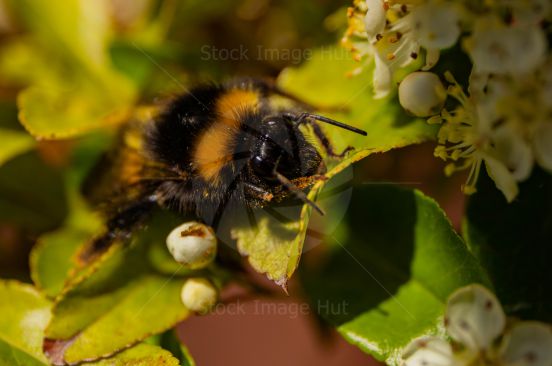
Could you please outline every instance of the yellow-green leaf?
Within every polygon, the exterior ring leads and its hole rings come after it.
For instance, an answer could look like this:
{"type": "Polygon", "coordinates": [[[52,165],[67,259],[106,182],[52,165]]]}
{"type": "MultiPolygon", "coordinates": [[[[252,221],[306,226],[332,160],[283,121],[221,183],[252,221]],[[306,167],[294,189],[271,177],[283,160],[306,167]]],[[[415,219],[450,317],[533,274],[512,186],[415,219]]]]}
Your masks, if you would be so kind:
{"type": "Polygon", "coordinates": [[[23,366],[46,365],[48,360],[42,353],[42,345],[43,331],[50,318],[50,305],[33,287],[14,281],[8,281],[0,280],[0,366],[23,366]]]}
{"type": "Polygon", "coordinates": [[[134,85],[113,67],[109,52],[109,46],[113,37],[112,23],[109,16],[109,3],[104,0],[89,2],[76,0],[44,2],[28,0],[10,2],[11,6],[24,21],[29,33],[15,40],[0,53],[0,72],[9,79],[29,86],[18,95],[19,118],[21,122],[32,135],[39,138],[65,138],[118,122],[125,118],[133,104],[136,92],[134,85]],[[25,64],[30,71],[27,75],[16,70],[25,64]]]}
{"type": "Polygon", "coordinates": [[[0,150],[0,165],[4,164],[7,161],[13,157],[23,153],[33,148],[35,144],[35,140],[31,136],[26,133],[19,131],[8,129],[0,128],[0,140],[2,144],[2,148],[0,150]]]}
{"type": "Polygon", "coordinates": [[[130,247],[113,247],[102,260],[79,272],[79,276],[73,279],[56,300],[53,310],[53,318],[46,330],[46,344],[53,349],[63,348],[62,355],[57,355],[64,363],[77,363],[86,360],[94,360],[109,356],[133,345],[151,336],[165,331],[173,327],[188,316],[190,312],[181,304],[180,293],[184,281],[183,277],[166,275],[155,271],[149,258],[148,254],[152,245],[162,245],[168,229],[164,224],[167,220],[162,218],[143,232],[137,233],[130,247]]]}
{"type": "MultiPolygon", "coordinates": [[[[51,304],[37,291],[31,286],[14,281],[0,280],[0,332],[0,366],[45,366],[50,365],[42,350],[44,330],[51,316],[50,312],[51,304]]],[[[178,366],[179,362],[171,353],[156,346],[141,343],[114,356],[100,361],[86,364],[92,366],[178,366]]]]}

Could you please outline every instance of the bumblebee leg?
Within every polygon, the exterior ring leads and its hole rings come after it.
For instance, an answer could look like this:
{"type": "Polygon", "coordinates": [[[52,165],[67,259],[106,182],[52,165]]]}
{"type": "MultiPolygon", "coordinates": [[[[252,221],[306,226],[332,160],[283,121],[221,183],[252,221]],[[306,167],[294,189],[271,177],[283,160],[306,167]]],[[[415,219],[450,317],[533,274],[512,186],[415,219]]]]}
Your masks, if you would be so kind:
{"type": "Polygon", "coordinates": [[[274,197],[273,193],[263,188],[248,182],[243,182],[244,190],[245,195],[257,201],[261,204],[270,202],[274,197]]]}
{"type": "MultiPolygon", "coordinates": [[[[310,187],[317,182],[323,180],[327,180],[326,176],[319,174],[310,176],[297,178],[290,180],[297,188],[302,190],[310,187]]],[[[289,191],[283,187],[278,187],[280,188],[275,189],[272,194],[273,196],[272,201],[276,202],[280,202],[289,195],[289,191]]]]}
{"type": "Polygon", "coordinates": [[[314,175],[306,177],[302,177],[293,179],[292,181],[298,188],[303,189],[311,186],[317,182],[320,181],[324,181],[328,179],[326,176],[322,175],[318,174],[320,175],[314,175]]]}
{"type": "Polygon", "coordinates": [[[141,225],[149,216],[153,207],[157,204],[154,196],[148,196],[148,197],[129,206],[120,211],[109,219],[106,224],[106,231],[95,237],[82,248],[78,254],[78,260],[83,265],[89,263],[109,249],[116,241],[126,242],[137,227],[141,225]]]}
{"type": "Polygon", "coordinates": [[[355,149],[351,146],[346,147],[342,152],[336,153],[330,141],[322,129],[317,123],[313,121],[309,121],[310,126],[313,128],[313,131],[323,147],[329,157],[338,158],[342,158],[350,151],[355,149]]]}

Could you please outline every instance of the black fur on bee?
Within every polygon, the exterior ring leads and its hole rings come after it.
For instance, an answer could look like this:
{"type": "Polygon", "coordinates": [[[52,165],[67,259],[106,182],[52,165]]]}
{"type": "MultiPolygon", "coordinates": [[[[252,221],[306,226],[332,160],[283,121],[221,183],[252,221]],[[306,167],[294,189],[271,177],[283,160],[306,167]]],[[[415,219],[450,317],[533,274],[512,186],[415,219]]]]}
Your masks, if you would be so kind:
{"type": "Polygon", "coordinates": [[[85,259],[105,250],[114,240],[129,236],[149,215],[156,206],[192,216],[212,226],[216,226],[222,212],[240,204],[248,208],[263,207],[293,195],[322,213],[316,204],[308,199],[302,190],[322,178],[326,169],[322,156],[298,127],[308,123],[329,157],[343,156],[348,149],[337,155],[316,121],[332,124],[363,135],[364,131],[324,117],[306,112],[311,107],[265,82],[253,79],[240,79],[221,85],[201,85],[171,101],[154,120],[139,129],[140,146],[121,153],[121,149],[115,149],[107,160],[102,162],[85,186],[85,193],[103,208],[107,218],[106,233],[96,238],[80,257],[85,259]],[[274,103],[273,96],[283,97],[293,103],[283,106],[274,103]],[[106,195],[96,193],[106,188],[112,194],[106,195]],[[131,171],[117,175],[118,171],[131,171]]]}

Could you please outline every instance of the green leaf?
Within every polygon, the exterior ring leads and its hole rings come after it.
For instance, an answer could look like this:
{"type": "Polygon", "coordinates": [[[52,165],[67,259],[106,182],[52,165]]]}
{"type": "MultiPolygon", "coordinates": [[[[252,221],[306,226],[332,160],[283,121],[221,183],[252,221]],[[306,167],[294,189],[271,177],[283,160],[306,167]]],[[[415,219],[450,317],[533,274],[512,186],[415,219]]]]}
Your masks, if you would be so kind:
{"type": "Polygon", "coordinates": [[[42,236],[32,250],[30,258],[31,276],[37,287],[47,296],[54,299],[64,288],[73,270],[79,266],[75,258],[75,253],[89,238],[90,240],[92,233],[71,227],[67,227],[42,236]]]}
{"type": "Polygon", "coordinates": [[[496,289],[496,293],[508,314],[525,319],[552,322],[552,285],[548,279],[552,278],[552,268],[549,263],[552,255],[552,176],[536,167],[531,177],[519,185],[520,192],[515,201],[509,204],[486,174],[481,174],[476,193],[468,200],[467,215],[464,225],[464,235],[470,248],[486,269],[496,289]]]}
{"type": "MultiPolygon", "coordinates": [[[[50,310],[51,305],[46,299],[42,298],[40,293],[30,286],[13,281],[0,280],[0,335],[0,366],[48,366],[48,362],[42,351],[42,344],[44,333],[44,329],[51,317],[50,310]]],[[[86,364],[92,366],[178,366],[179,362],[167,351],[152,345],[140,344],[102,361],[86,364]]]]}
{"type": "Polygon", "coordinates": [[[79,266],[76,255],[79,249],[98,232],[102,229],[101,221],[97,214],[88,207],[78,191],[80,186],[74,176],[76,172],[72,172],[67,178],[69,209],[69,214],[63,226],[57,230],[40,236],[30,255],[30,263],[31,277],[37,287],[41,289],[46,296],[54,298],[62,291],[79,266]]]}
{"type": "Polygon", "coordinates": [[[63,190],[64,186],[63,180],[59,171],[46,165],[35,152],[29,152],[12,159],[0,167],[0,221],[2,221],[21,226],[35,233],[40,233],[55,228],[61,224],[67,213],[67,204],[63,190]]]}
{"type": "Polygon", "coordinates": [[[0,128],[0,139],[2,142],[2,148],[0,151],[0,166],[12,158],[23,153],[28,151],[35,146],[35,140],[29,135],[23,132],[9,129],[0,128]]]}
{"type": "Polygon", "coordinates": [[[176,357],[180,360],[180,364],[183,366],[195,366],[196,364],[194,360],[191,356],[186,346],[184,346],[178,337],[176,330],[171,330],[161,335],[160,344],[161,347],[169,351],[176,357]]]}
{"type": "Polygon", "coordinates": [[[154,270],[149,260],[148,253],[152,245],[164,245],[163,240],[170,229],[172,222],[162,215],[145,231],[136,234],[130,247],[124,248],[116,245],[110,249],[110,254],[105,256],[98,262],[82,270],[58,298],[53,309],[53,318],[46,330],[47,344],[54,348],[63,347],[61,358],[65,363],[76,363],[108,356],[139,342],[154,334],[166,331],[187,317],[189,313],[181,303],[180,293],[184,278],[160,274],[154,270]]]}
{"type": "Polygon", "coordinates": [[[119,105],[121,100],[125,100],[124,95],[120,100],[110,94],[105,94],[106,90],[84,84],[79,84],[78,80],[72,79],[75,83],[65,84],[60,81],[56,84],[47,88],[43,85],[32,86],[20,93],[17,100],[20,111],[19,116],[21,122],[32,135],[40,138],[53,139],[67,138],[106,126],[113,125],[127,118],[129,111],[125,105],[119,105]],[[52,116],[57,116],[53,120],[52,116]]]}
{"type": "Polygon", "coordinates": [[[388,185],[366,185],[355,188],[347,215],[334,234],[324,239],[330,251],[319,262],[302,272],[305,289],[316,311],[333,325],[348,341],[389,364],[398,364],[401,351],[413,338],[428,334],[439,333],[442,328],[442,318],[447,297],[456,289],[465,285],[478,282],[490,286],[484,272],[453,229],[447,218],[435,202],[418,191],[403,189],[388,185]]]}
{"type": "Polygon", "coordinates": [[[319,113],[345,123],[364,129],[369,135],[365,137],[333,126],[321,125],[338,152],[348,146],[354,146],[358,151],[369,150],[376,152],[382,152],[395,148],[426,141],[434,138],[437,130],[420,119],[414,119],[406,114],[394,96],[378,100],[373,99],[371,80],[372,68],[367,68],[361,73],[353,77],[347,76],[350,71],[358,67],[358,63],[354,62],[347,50],[340,48],[327,47],[314,52],[308,62],[297,68],[286,68],[278,78],[278,86],[289,93],[320,109],[319,113]]]}
{"type": "MultiPolygon", "coordinates": [[[[165,350],[158,346],[144,343],[140,343],[128,349],[122,351],[113,356],[94,362],[86,362],[85,365],[96,366],[180,366],[179,360],[172,355],[169,351],[165,350]]],[[[65,361],[54,358],[58,355],[57,350],[48,355],[52,358],[55,365],[63,365],[65,361]]]]}
{"type": "MultiPolygon", "coordinates": [[[[283,71],[278,80],[278,85],[284,90],[316,106],[345,108],[348,112],[322,111],[320,113],[366,130],[369,136],[365,137],[333,126],[322,126],[338,153],[348,146],[353,146],[356,150],[346,158],[339,161],[325,161],[330,168],[325,176],[332,178],[352,164],[374,153],[379,153],[432,139],[435,134],[435,128],[420,120],[414,120],[404,114],[397,101],[393,99],[374,100],[371,93],[370,76],[365,72],[353,78],[347,78],[346,73],[357,66],[345,50],[326,48],[315,52],[310,60],[304,65],[298,68],[289,68],[283,71]]],[[[233,229],[232,235],[237,241],[240,252],[248,257],[250,264],[258,271],[285,288],[287,282],[297,268],[303,248],[303,244],[309,225],[310,207],[305,206],[293,212],[286,212],[284,223],[276,219],[273,213],[257,213],[258,219],[257,225],[246,225],[233,229]]],[[[316,182],[309,194],[310,200],[324,194],[324,187],[330,180],[316,182]]],[[[335,188],[335,184],[326,193],[335,188]]]]}
{"type": "Polygon", "coordinates": [[[29,85],[18,95],[19,120],[32,135],[42,138],[63,138],[79,134],[121,121],[128,116],[136,94],[135,86],[113,67],[108,49],[113,35],[112,24],[109,20],[109,10],[107,2],[83,2],[76,0],[61,1],[55,0],[47,4],[29,0],[11,2],[12,7],[24,21],[30,32],[28,36],[18,38],[2,51],[0,58],[0,71],[7,79],[29,85]],[[22,65],[31,72],[26,75],[17,70],[22,65]]]}
{"type": "Polygon", "coordinates": [[[43,331],[50,318],[50,304],[34,289],[30,286],[13,281],[0,280],[0,366],[23,366],[46,365],[47,361],[42,352],[42,345],[43,331]]]}
{"type": "Polygon", "coordinates": [[[102,221],[98,214],[89,207],[80,193],[80,188],[91,167],[102,152],[105,144],[110,141],[110,137],[103,134],[92,134],[76,141],[76,145],[71,154],[69,167],[65,171],[65,179],[66,195],[68,203],[68,214],[62,226],[56,230],[43,235],[39,237],[36,244],[31,251],[30,260],[31,277],[37,287],[50,298],[55,298],[68,283],[70,279],[75,273],[80,265],[76,259],[77,250],[103,228],[102,221]]]}
{"type": "Polygon", "coordinates": [[[178,360],[167,351],[157,346],[145,344],[139,344],[135,346],[107,359],[91,363],[86,363],[86,365],[97,366],[179,366],[180,364],[178,360]]]}

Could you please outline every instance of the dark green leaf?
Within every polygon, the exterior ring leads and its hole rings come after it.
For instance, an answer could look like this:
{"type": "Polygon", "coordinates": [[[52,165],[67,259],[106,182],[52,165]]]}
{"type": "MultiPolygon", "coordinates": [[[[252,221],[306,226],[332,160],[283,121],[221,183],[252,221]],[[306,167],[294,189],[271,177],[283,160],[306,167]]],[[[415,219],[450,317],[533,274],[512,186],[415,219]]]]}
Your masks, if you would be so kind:
{"type": "Polygon", "coordinates": [[[171,330],[161,335],[160,344],[161,347],[171,352],[175,357],[179,359],[182,366],[195,366],[195,362],[191,356],[188,350],[182,343],[178,337],[176,330],[171,330]]]}
{"type": "Polygon", "coordinates": [[[305,271],[303,276],[306,290],[319,314],[333,324],[345,338],[365,351],[390,364],[397,364],[402,349],[414,338],[422,335],[437,333],[442,325],[444,305],[449,294],[459,287],[476,282],[489,285],[486,275],[455,232],[444,214],[434,201],[419,192],[388,185],[368,185],[355,188],[346,217],[334,234],[326,238],[326,244],[331,248],[327,258],[323,258],[317,267],[305,271]]]}
{"type": "Polygon", "coordinates": [[[67,205],[64,193],[64,182],[59,171],[46,165],[35,153],[27,153],[16,157],[0,167],[0,221],[8,222],[20,226],[37,233],[52,229],[61,224],[67,213],[67,205]]]}

